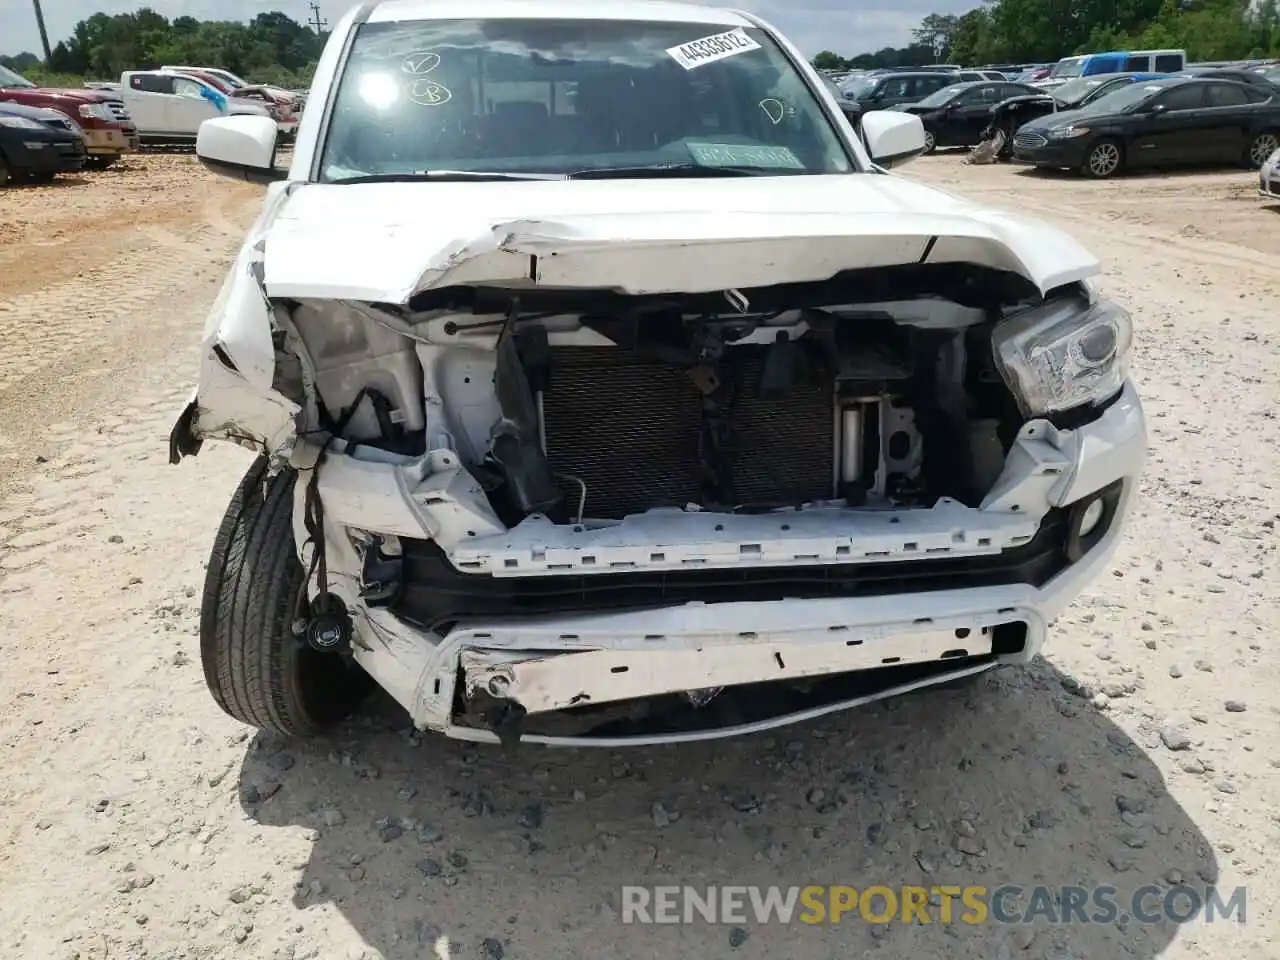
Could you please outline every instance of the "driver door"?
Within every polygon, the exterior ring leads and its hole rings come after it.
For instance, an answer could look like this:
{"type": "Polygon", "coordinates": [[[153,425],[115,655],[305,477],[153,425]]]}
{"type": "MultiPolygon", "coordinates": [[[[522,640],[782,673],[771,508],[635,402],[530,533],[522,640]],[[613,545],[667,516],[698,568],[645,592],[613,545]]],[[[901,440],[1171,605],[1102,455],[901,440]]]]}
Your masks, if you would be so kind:
{"type": "Polygon", "coordinates": [[[995,82],[981,84],[966,91],[953,101],[942,134],[937,138],[938,146],[972,146],[980,141],[982,132],[990,122],[990,108],[1002,99],[1000,93],[1003,85],[995,82]]]}
{"type": "Polygon", "coordinates": [[[1147,109],[1135,118],[1135,133],[1131,141],[1128,159],[1131,165],[1173,165],[1199,162],[1210,158],[1216,147],[1205,136],[1205,83],[1190,83],[1178,86],[1155,98],[1147,105],[1147,109]]]}
{"type": "Polygon", "coordinates": [[[171,100],[171,129],[174,133],[196,135],[200,125],[204,120],[219,116],[221,112],[216,104],[206,94],[204,85],[187,78],[174,78],[174,96],[171,100]]]}

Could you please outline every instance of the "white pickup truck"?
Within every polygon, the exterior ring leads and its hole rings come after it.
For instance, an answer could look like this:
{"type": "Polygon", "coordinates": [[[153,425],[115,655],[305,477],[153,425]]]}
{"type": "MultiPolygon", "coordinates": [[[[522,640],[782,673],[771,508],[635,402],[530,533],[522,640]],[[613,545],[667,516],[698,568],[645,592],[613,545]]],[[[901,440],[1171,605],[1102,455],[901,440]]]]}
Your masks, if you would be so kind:
{"type": "Polygon", "coordinates": [[[1130,315],[1098,290],[1099,261],[1057,228],[940,192],[891,171],[926,148],[919,116],[868,109],[857,132],[800,51],[756,15],[717,7],[621,0],[375,0],[353,8],[336,24],[319,63],[288,168],[277,166],[278,129],[264,117],[218,117],[201,126],[196,156],[211,169],[270,186],[205,327],[198,387],[172,429],[170,461],[198,453],[205,440],[233,442],[259,452],[233,497],[210,550],[201,614],[201,660],[212,697],[236,719],[286,736],[316,732],[355,709],[375,682],[401,703],[417,727],[468,740],[611,746],[705,739],[770,728],[1034,659],[1061,610],[1107,568],[1134,503],[1147,446],[1142,407],[1129,373],[1130,315]]]}
{"type": "Polygon", "coordinates": [[[269,104],[227,96],[210,84],[192,76],[166,70],[128,71],[121,75],[120,93],[144,143],[194,143],[201,123],[207,119],[233,115],[255,115],[280,119],[269,104]]]}

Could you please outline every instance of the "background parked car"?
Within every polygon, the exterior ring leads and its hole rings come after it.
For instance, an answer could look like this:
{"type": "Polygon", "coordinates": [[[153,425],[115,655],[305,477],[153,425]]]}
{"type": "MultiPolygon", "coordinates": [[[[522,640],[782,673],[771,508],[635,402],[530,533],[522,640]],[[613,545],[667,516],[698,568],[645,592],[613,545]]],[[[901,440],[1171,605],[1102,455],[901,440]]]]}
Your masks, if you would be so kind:
{"type": "Polygon", "coordinates": [[[252,114],[276,118],[266,104],[227,96],[209,84],[192,76],[169,71],[128,71],[122,75],[120,88],[127,107],[137,126],[140,137],[145,142],[159,144],[194,143],[201,123],[206,119],[236,114],[252,114]]]}
{"type": "Polygon", "coordinates": [[[935,92],[958,81],[958,75],[951,72],[922,70],[907,72],[891,72],[863,78],[843,88],[861,112],[890,108],[903,104],[914,103],[935,92]]]}
{"type": "Polygon", "coordinates": [[[1270,95],[1280,95],[1280,88],[1277,84],[1280,80],[1280,75],[1269,76],[1246,67],[1189,67],[1179,75],[1204,79],[1226,79],[1256,87],[1270,95]]]}
{"type": "Polygon", "coordinates": [[[988,125],[981,136],[983,140],[994,139],[998,134],[1001,141],[996,154],[1005,159],[1012,155],[1012,140],[1018,128],[1034,119],[1059,111],[1079,109],[1133,82],[1161,79],[1166,75],[1150,73],[1116,73],[1077,78],[1051,90],[1032,87],[1029,94],[1012,97],[991,107],[988,125]]]}
{"type": "Polygon", "coordinates": [[[30,107],[9,103],[0,103],[0,188],[16,180],[29,179],[45,183],[60,173],[74,172],[83,168],[88,158],[83,135],[79,127],[62,113],[53,109],[30,107]]]}
{"type": "Polygon", "coordinates": [[[1033,95],[1038,92],[1033,87],[1008,81],[984,81],[957,83],[943,88],[915,103],[902,105],[896,109],[920,116],[926,135],[926,153],[931,153],[937,147],[970,146],[979,142],[983,131],[988,125],[991,106],[1017,95],[1033,95]]]}
{"type": "Polygon", "coordinates": [[[290,135],[294,133],[301,114],[305,106],[305,93],[299,93],[271,85],[251,84],[228,71],[209,67],[163,66],[161,70],[190,75],[210,83],[229,96],[260,101],[274,108],[283,134],[290,135]]]}
{"type": "Polygon", "coordinates": [[[120,96],[115,91],[66,88],[41,88],[0,64],[0,103],[11,103],[23,106],[56,110],[82,129],[89,167],[101,169],[111,165],[127,152],[138,149],[140,138],[120,96]]]}
{"type": "Polygon", "coordinates": [[[1075,169],[1095,178],[1110,177],[1124,168],[1167,167],[1192,163],[1246,163],[1257,168],[1280,146],[1280,104],[1258,88],[1226,80],[1170,77],[1128,85],[1080,109],[1061,111],[1023,125],[1014,137],[1014,159],[1039,166],[1075,169]]]}

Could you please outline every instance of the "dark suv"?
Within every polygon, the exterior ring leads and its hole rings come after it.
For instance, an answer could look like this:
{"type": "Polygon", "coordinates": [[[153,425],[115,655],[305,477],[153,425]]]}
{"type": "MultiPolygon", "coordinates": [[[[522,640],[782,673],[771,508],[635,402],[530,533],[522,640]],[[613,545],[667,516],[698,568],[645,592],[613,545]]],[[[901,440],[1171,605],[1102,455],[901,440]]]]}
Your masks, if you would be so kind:
{"type": "Polygon", "coordinates": [[[959,75],[953,72],[933,70],[929,71],[905,71],[888,73],[861,78],[843,87],[848,102],[856,104],[860,112],[884,109],[903,104],[914,103],[935,92],[959,81],[959,75]]]}

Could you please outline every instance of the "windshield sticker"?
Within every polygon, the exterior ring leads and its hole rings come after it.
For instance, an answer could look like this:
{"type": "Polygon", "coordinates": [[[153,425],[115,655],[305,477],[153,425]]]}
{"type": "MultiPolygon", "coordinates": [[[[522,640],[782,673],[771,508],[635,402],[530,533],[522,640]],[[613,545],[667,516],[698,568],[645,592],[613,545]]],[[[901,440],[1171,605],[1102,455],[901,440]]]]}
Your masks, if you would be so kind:
{"type": "Polygon", "coordinates": [[[731,31],[698,39],[669,48],[665,52],[685,69],[690,70],[702,65],[740,54],[761,49],[760,45],[747,35],[743,27],[731,31]]]}
{"type": "Polygon", "coordinates": [[[790,149],[777,146],[761,146],[704,142],[686,142],[695,162],[701,166],[716,167],[741,166],[780,169],[803,169],[804,165],[790,149]]]}
{"type": "Polygon", "coordinates": [[[765,98],[759,102],[759,105],[774,125],[780,124],[786,116],[786,108],[782,101],[775,98],[765,98]]]}

